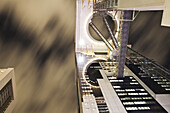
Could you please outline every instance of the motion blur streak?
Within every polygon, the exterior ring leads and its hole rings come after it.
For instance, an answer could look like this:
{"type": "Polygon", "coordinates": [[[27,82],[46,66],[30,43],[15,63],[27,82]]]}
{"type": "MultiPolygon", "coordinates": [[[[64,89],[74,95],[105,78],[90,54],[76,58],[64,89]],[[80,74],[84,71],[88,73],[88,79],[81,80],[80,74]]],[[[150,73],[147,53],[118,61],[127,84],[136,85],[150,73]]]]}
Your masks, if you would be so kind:
{"type": "Polygon", "coordinates": [[[0,0],[0,68],[13,67],[15,68],[15,72],[17,89],[17,105],[13,113],[77,113],[77,100],[75,82],[75,71],[74,48],[75,19],[75,1],[73,0],[9,0],[0,0]]]}
{"type": "Polygon", "coordinates": [[[168,27],[162,27],[161,25],[162,11],[154,11],[150,12],[140,12],[136,19],[131,23],[130,34],[129,39],[129,43],[133,45],[133,49],[137,50],[138,52],[151,59],[153,59],[157,62],[165,67],[170,70],[170,57],[169,59],[170,53],[170,28],[168,27]]]}

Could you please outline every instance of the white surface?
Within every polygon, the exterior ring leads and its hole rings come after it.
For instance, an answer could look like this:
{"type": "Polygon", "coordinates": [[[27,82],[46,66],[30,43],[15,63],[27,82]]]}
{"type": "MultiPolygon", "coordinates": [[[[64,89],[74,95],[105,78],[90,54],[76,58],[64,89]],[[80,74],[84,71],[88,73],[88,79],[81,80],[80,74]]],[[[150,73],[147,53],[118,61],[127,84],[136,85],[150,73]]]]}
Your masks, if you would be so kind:
{"type": "Polygon", "coordinates": [[[119,10],[121,8],[136,8],[143,7],[144,8],[149,7],[160,6],[158,7],[163,6],[164,6],[165,0],[118,0],[118,6],[119,10]]]}
{"type": "Polygon", "coordinates": [[[83,113],[99,113],[96,101],[94,95],[83,95],[83,100],[82,105],[83,109],[83,113]]]}
{"type": "Polygon", "coordinates": [[[163,26],[167,26],[170,27],[170,0],[165,0],[165,6],[162,19],[162,24],[163,26]]]}
{"type": "Polygon", "coordinates": [[[170,94],[160,94],[158,95],[157,93],[156,98],[156,99],[161,106],[166,110],[167,110],[168,113],[170,113],[170,94]]]}
{"type": "Polygon", "coordinates": [[[119,98],[113,88],[111,84],[107,78],[103,70],[100,70],[100,71],[102,75],[103,79],[98,79],[98,82],[103,95],[107,105],[110,113],[127,113],[119,98]]]}

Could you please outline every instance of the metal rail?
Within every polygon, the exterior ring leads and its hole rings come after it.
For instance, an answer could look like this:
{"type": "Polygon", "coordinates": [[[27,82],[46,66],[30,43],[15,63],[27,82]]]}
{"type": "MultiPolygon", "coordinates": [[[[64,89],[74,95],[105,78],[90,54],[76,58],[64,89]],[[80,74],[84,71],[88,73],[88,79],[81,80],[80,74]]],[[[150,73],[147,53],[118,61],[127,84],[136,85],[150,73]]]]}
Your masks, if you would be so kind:
{"type": "Polygon", "coordinates": [[[105,0],[98,2],[94,2],[94,10],[103,10],[108,9],[106,10],[116,8],[118,5],[118,0],[105,0]]]}

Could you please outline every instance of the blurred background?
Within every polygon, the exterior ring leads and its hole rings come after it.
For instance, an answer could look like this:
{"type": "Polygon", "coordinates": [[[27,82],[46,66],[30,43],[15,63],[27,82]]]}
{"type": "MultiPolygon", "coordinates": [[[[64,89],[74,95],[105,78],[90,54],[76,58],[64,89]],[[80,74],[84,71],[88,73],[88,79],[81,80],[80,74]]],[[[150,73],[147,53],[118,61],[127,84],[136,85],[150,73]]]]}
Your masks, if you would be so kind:
{"type": "MultiPolygon", "coordinates": [[[[77,98],[75,82],[75,61],[74,46],[75,24],[75,0],[12,0],[0,0],[0,68],[5,68],[14,67],[15,71],[17,94],[17,104],[13,113],[77,113],[77,98]]],[[[138,16],[135,21],[131,23],[129,42],[135,50],[152,59],[169,69],[170,69],[170,28],[160,26],[162,11],[156,11],[154,12],[141,12],[138,16]]]]}
{"type": "Polygon", "coordinates": [[[162,16],[163,11],[148,11],[146,12],[140,12],[136,19],[132,22],[131,21],[129,40],[129,44],[132,44],[132,48],[145,56],[149,58],[154,60],[156,63],[160,64],[166,68],[170,70],[170,27],[167,27],[161,26],[162,16]]]}
{"type": "Polygon", "coordinates": [[[77,99],[75,83],[75,68],[74,45],[75,21],[75,0],[0,0],[0,68],[15,67],[15,72],[17,91],[17,104],[15,109],[13,113],[76,113],[77,109],[77,99]]]}

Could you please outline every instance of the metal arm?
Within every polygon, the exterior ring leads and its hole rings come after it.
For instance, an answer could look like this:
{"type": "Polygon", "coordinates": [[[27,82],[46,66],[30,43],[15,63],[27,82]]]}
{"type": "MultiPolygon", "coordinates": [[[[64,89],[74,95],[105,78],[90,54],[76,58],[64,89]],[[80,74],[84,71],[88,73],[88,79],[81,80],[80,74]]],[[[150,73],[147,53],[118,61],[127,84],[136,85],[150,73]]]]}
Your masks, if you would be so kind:
{"type": "Polygon", "coordinates": [[[111,38],[115,48],[118,49],[119,47],[118,43],[112,31],[111,30],[111,29],[105,17],[104,16],[104,21],[111,36],[111,38]]]}
{"type": "Polygon", "coordinates": [[[106,40],[102,34],[95,25],[91,22],[89,24],[98,35],[103,41],[110,50],[113,51],[114,50],[110,43],[106,40]]]}

